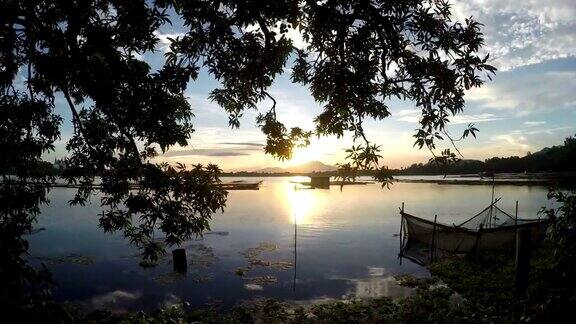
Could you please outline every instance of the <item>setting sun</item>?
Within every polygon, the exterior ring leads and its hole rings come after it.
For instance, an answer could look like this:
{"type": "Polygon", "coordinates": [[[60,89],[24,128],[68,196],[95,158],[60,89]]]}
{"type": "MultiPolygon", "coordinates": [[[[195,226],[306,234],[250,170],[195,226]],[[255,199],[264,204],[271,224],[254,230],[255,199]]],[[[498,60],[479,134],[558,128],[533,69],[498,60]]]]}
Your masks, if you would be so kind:
{"type": "Polygon", "coordinates": [[[289,166],[298,165],[314,161],[321,161],[327,163],[336,163],[343,151],[337,140],[330,138],[325,138],[313,141],[308,147],[299,147],[295,148],[291,159],[284,162],[289,166]]]}
{"type": "Polygon", "coordinates": [[[317,160],[321,160],[323,156],[322,152],[311,147],[307,147],[305,148],[296,148],[293,153],[293,155],[291,159],[287,161],[287,165],[297,165],[317,160]]]}

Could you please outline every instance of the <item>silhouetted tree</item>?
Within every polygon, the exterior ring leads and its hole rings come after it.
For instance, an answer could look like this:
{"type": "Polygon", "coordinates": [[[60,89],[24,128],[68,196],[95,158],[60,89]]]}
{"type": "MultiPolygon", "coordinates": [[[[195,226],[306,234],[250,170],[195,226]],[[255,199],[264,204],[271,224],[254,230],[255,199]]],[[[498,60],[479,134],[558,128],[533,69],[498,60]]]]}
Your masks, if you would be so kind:
{"type": "MultiPolygon", "coordinates": [[[[0,5],[0,152],[0,174],[15,166],[16,180],[4,176],[3,185],[25,186],[49,183],[49,178],[29,172],[59,137],[62,119],[54,111],[56,99],[62,98],[73,116],[74,134],[67,144],[69,155],[64,179],[80,186],[72,203],[84,204],[96,188],[95,183],[101,181],[102,205],[106,210],[99,223],[105,231],[123,231],[130,241],[143,248],[143,257],[154,260],[163,250],[163,243],[153,239],[154,228],[165,233],[165,244],[176,244],[208,228],[210,215],[225,206],[226,193],[219,185],[220,170],[215,165],[186,167],[153,163],[153,157],[175,145],[185,145],[193,132],[191,108],[183,93],[203,68],[222,85],[209,94],[229,115],[231,127],[239,127],[239,117],[248,109],[254,109],[262,102],[270,103],[270,109],[260,113],[256,121],[267,138],[266,152],[282,159],[291,157],[293,146],[308,144],[311,134],[344,136],[348,132],[360,143],[348,150],[351,162],[342,166],[344,177],[353,176],[358,169],[380,169],[375,178],[385,183],[391,179],[387,169],[379,165],[379,146],[369,141],[362,127],[365,118],[382,119],[391,115],[386,101],[394,97],[413,102],[421,112],[420,126],[415,133],[415,146],[429,148],[436,160],[445,161],[457,157],[447,149],[435,155],[435,140],[445,138],[455,141],[446,130],[450,118],[464,110],[464,90],[482,85],[481,74],[491,75],[495,70],[479,52],[484,42],[479,23],[470,18],[462,22],[453,21],[448,1],[428,0],[361,1],[339,0],[317,1],[313,0],[243,1],[174,0],[140,1],[95,0],[75,1],[4,0],[0,5]],[[292,81],[309,88],[313,97],[323,105],[323,111],[315,119],[316,129],[286,128],[276,115],[276,101],[268,91],[276,76],[282,72],[292,57],[292,81]],[[163,66],[154,71],[141,55],[154,52],[159,40],[155,32],[176,17],[181,18],[185,27],[183,36],[172,39],[163,66]],[[297,30],[307,44],[304,49],[295,49],[287,34],[291,28],[297,30]]],[[[475,134],[476,129],[470,124],[460,138],[475,134]]]]}

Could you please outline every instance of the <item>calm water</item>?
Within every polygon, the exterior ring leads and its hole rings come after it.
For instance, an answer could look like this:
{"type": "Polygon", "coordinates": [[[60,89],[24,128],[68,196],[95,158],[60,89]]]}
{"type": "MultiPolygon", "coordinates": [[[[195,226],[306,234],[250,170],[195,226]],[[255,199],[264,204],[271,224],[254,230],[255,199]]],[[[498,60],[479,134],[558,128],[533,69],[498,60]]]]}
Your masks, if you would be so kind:
{"type": "MultiPolygon", "coordinates": [[[[239,302],[259,297],[273,297],[297,303],[306,303],[331,299],[407,295],[411,291],[396,284],[391,276],[402,273],[427,276],[425,269],[405,259],[400,265],[398,258],[399,240],[397,236],[399,228],[398,208],[403,201],[407,212],[432,219],[436,213],[440,222],[451,223],[466,219],[490,204],[492,187],[486,186],[443,185],[418,183],[396,183],[388,190],[375,185],[345,187],[342,193],[337,186],[329,190],[295,190],[294,178],[265,178],[260,191],[230,191],[228,206],[223,214],[214,215],[211,232],[201,238],[184,243],[189,259],[189,272],[184,276],[173,274],[170,256],[166,258],[157,267],[150,269],[140,267],[136,249],[128,244],[120,234],[105,234],[98,227],[99,198],[94,196],[93,204],[85,207],[69,207],[67,202],[73,195],[74,189],[56,188],[50,193],[51,205],[44,208],[37,227],[46,229],[30,236],[30,261],[37,265],[43,262],[51,270],[58,285],[55,295],[57,299],[71,302],[86,309],[105,308],[113,310],[149,309],[182,301],[195,305],[214,304],[229,307],[239,302]],[[250,261],[247,255],[264,263],[270,261],[272,266],[255,265],[241,277],[236,274],[236,269],[246,267],[250,261]]],[[[496,186],[496,197],[503,197],[499,207],[512,213],[516,199],[520,202],[519,214],[521,218],[537,217],[538,210],[547,203],[545,187],[496,186]]],[[[226,181],[238,180],[227,177],[226,181]]]]}

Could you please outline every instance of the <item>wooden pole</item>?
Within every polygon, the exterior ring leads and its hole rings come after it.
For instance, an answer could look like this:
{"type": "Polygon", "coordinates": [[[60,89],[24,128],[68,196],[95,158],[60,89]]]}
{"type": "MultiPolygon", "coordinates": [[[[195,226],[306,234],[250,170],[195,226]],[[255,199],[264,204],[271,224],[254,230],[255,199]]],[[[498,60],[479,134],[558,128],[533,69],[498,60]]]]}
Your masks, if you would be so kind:
{"type": "Polygon", "coordinates": [[[518,201],[516,201],[515,212],[515,226],[519,225],[518,224],[518,201]]]}
{"type": "Polygon", "coordinates": [[[432,235],[432,242],[430,246],[430,257],[432,263],[434,260],[435,242],[436,225],[437,219],[437,215],[435,215],[434,221],[434,225],[432,235]]]}
{"type": "Polygon", "coordinates": [[[173,259],[173,270],[176,272],[183,273],[187,272],[187,260],[186,253],[185,249],[179,248],[181,249],[176,249],[172,251],[173,259]]]}
{"type": "Polygon", "coordinates": [[[516,256],[515,279],[515,284],[516,292],[523,295],[526,291],[528,284],[528,277],[530,269],[531,238],[531,228],[522,228],[517,230],[516,243],[516,256]]]}
{"type": "Polygon", "coordinates": [[[297,218],[296,209],[294,212],[294,267],[293,286],[293,291],[296,291],[297,271],[297,222],[297,218]]]}
{"type": "Polygon", "coordinates": [[[492,226],[492,221],[494,202],[495,177],[495,173],[493,173],[492,176],[492,188],[491,201],[491,205],[489,217],[489,228],[493,227],[492,226]]]}
{"type": "Polygon", "coordinates": [[[402,245],[403,241],[403,226],[404,218],[403,214],[404,210],[404,202],[402,202],[401,213],[401,220],[399,232],[399,257],[400,265],[402,265],[403,247],[402,245]]]}

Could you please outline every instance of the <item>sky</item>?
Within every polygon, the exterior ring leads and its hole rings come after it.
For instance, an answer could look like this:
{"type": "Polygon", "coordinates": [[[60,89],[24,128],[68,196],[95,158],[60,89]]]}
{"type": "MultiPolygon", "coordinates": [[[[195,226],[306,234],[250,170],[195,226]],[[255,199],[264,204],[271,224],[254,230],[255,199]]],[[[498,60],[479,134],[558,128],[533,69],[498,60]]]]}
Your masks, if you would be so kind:
{"type": "MultiPolygon", "coordinates": [[[[453,15],[458,21],[471,16],[483,24],[486,43],[485,50],[490,53],[490,63],[499,69],[495,77],[481,88],[466,92],[464,113],[452,118],[449,132],[459,135],[468,123],[473,123],[480,130],[476,139],[470,138],[457,144],[465,159],[484,159],[495,156],[523,156],[528,152],[534,152],[548,146],[561,144],[565,138],[576,133],[576,18],[576,0],[520,1],[482,0],[453,1],[453,15]]],[[[241,120],[240,129],[229,129],[227,116],[223,109],[208,99],[208,93],[219,85],[206,71],[201,71],[199,78],[189,84],[186,94],[195,114],[193,121],[195,130],[187,147],[173,147],[168,153],[159,157],[159,161],[191,163],[215,163],[227,171],[250,170],[276,166],[284,167],[314,160],[332,164],[345,161],[345,150],[353,144],[350,136],[338,139],[334,137],[314,138],[308,148],[296,150],[293,160],[281,162],[263,153],[265,137],[256,126],[255,118],[258,112],[248,111],[241,120]]],[[[428,151],[415,149],[413,134],[418,125],[419,112],[411,102],[390,101],[391,116],[382,121],[366,121],[364,127],[370,140],[383,146],[381,164],[394,168],[402,168],[416,162],[426,162],[431,156],[428,151]]],[[[277,101],[278,118],[288,127],[314,128],[312,120],[321,110],[321,104],[315,102],[307,88],[291,83],[288,65],[285,73],[277,78],[270,91],[277,101]]],[[[144,54],[142,58],[154,66],[160,64],[162,53],[167,50],[167,37],[177,36],[184,31],[177,20],[172,27],[164,26],[156,32],[160,40],[156,54],[144,54]]],[[[58,97],[56,111],[62,115],[65,121],[62,131],[62,141],[57,143],[55,152],[48,154],[47,159],[66,156],[65,143],[72,133],[70,117],[62,99],[58,97]]],[[[291,32],[295,46],[300,47],[306,44],[291,32]]],[[[263,103],[262,112],[270,104],[263,103]]]]}

